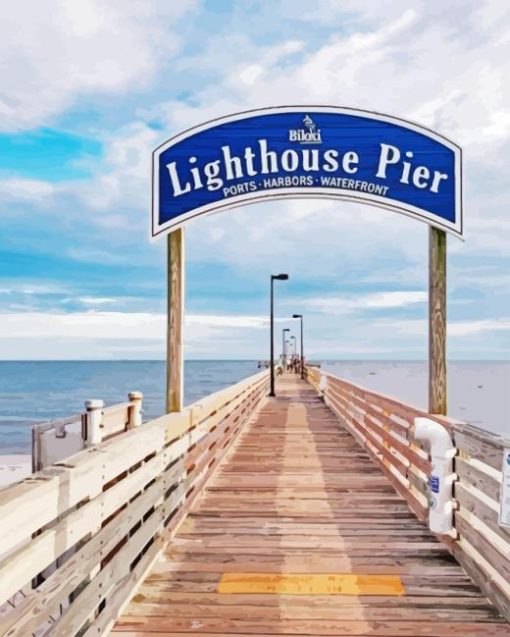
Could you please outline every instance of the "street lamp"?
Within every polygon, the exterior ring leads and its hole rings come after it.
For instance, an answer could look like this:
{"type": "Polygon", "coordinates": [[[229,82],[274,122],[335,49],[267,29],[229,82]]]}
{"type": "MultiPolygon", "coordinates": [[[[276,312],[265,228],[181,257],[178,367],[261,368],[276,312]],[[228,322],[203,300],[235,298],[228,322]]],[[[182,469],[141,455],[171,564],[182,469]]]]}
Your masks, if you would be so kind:
{"type": "Polygon", "coordinates": [[[293,354],[295,357],[297,349],[296,344],[296,338],[293,334],[292,336],[291,334],[290,339],[294,340],[293,341],[293,354]]]}
{"type": "Polygon", "coordinates": [[[286,344],[285,333],[290,331],[290,328],[285,328],[283,329],[282,330],[282,361],[285,361],[287,349],[286,351],[286,344]]]}
{"type": "Polygon", "coordinates": [[[292,318],[299,318],[300,320],[301,335],[300,348],[301,370],[301,378],[304,378],[304,361],[303,340],[303,315],[299,314],[294,314],[293,313],[292,318]]]}
{"type": "Polygon", "coordinates": [[[270,389],[269,396],[275,396],[274,367],[274,289],[273,280],[288,280],[289,276],[285,272],[277,275],[271,275],[270,280],[270,389]]]}

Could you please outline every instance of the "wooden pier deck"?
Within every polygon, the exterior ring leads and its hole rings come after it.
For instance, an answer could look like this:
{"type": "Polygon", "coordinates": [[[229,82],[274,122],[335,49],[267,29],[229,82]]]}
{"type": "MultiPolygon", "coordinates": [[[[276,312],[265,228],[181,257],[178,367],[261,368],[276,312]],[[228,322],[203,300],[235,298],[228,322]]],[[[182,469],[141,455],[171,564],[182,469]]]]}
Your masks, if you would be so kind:
{"type": "Polygon", "coordinates": [[[510,627],[438,540],[419,522],[382,472],[310,385],[290,375],[278,381],[278,397],[265,403],[255,420],[245,428],[199,497],[112,630],[119,637],[177,637],[187,635],[315,635],[407,637],[469,637],[510,636],[510,627]]]}

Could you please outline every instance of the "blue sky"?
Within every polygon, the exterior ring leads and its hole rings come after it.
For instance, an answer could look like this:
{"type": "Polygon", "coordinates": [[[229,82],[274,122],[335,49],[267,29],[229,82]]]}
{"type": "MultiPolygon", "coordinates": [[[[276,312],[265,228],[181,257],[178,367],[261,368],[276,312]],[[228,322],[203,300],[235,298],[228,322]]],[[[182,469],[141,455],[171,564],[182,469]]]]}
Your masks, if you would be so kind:
{"type": "MultiPolygon", "coordinates": [[[[208,119],[242,110],[285,103],[322,103],[371,109],[410,119],[450,137],[464,148],[466,242],[449,237],[449,357],[460,359],[509,359],[510,347],[510,192],[507,163],[510,158],[510,48],[508,11],[504,2],[460,2],[319,0],[227,1],[54,0],[49,4],[26,0],[2,9],[0,53],[4,62],[0,92],[0,359],[164,358],[165,242],[149,243],[151,149],[178,132],[208,119]]],[[[427,351],[427,227],[414,220],[353,203],[285,201],[254,205],[195,221],[187,225],[187,298],[186,355],[190,358],[261,358],[267,355],[268,276],[271,272],[288,271],[290,282],[278,286],[278,328],[295,326],[285,318],[296,312],[306,314],[307,353],[315,358],[424,359],[427,351]]]]}

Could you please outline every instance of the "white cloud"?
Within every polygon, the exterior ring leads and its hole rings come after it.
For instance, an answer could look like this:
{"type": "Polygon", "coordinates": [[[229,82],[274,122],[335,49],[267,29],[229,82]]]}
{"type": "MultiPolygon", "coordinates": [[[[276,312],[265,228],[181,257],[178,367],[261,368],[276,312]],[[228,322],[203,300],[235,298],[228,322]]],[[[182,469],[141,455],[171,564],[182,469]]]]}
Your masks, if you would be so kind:
{"type": "Polygon", "coordinates": [[[485,333],[486,332],[510,331],[510,319],[487,319],[485,320],[461,321],[452,323],[448,325],[448,332],[450,336],[459,337],[485,333]]]}
{"type": "Polygon", "coordinates": [[[107,3],[97,0],[57,0],[47,3],[36,0],[21,0],[3,5],[0,32],[0,56],[3,61],[2,84],[0,88],[0,129],[15,130],[40,125],[72,104],[79,96],[135,90],[151,79],[162,62],[176,51],[179,43],[177,34],[169,30],[172,24],[194,4],[193,0],[165,3],[154,0],[111,0],[107,3]]]}
{"type": "Polygon", "coordinates": [[[12,338],[28,337],[33,338],[56,339],[69,337],[79,339],[112,339],[133,338],[139,340],[159,338],[164,338],[165,320],[163,315],[147,313],[125,313],[115,312],[90,311],[79,313],[55,313],[33,312],[0,314],[0,333],[7,334],[12,338]]]}
{"type": "Polygon", "coordinates": [[[348,313],[357,310],[384,309],[404,307],[429,301],[427,292],[421,291],[391,291],[389,292],[381,292],[365,295],[347,297],[321,297],[301,300],[300,302],[303,306],[330,314],[339,314],[348,313]]]}
{"type": "Polygon", "coordinates": [[[303,50],[304,46],[304,42],[300,41],[287,41],[280,45],[275,46],[268,49],[265,54],[260,55],[257,63],[249,65],[240,69],[238,73],[233,76],[234,84],[239,78],[243,84],[252,87],[264,74],[266,69],[281,63],[287,56],[297,53],[303,50]]]}
{"type": "Polygon", "coordinates": [[[185,316],[185,324],[190,326],[197,325],[212,327],[227,328],[231,327],[236,328],[253,328],[258,329],[267,327],[269,319],[267,317],[259,316],[247,316],[225,315],[195,315],[191,314],[185,316]]]}
{"type": "MultiPolygon", "coordinates": [[[[54,312],[19,312],[0,314],[0,359],[51,359],[140,357],[165,358],[166,315],[157,313],[90,311],[67,314],[54,312]]],[[[425,319],[396,320],[392,319],[372,319],[368,322],[346,316],[336,333],[324,316],[309,314],[306,319],[306,351],[310,357],[360,356],[364,358],[401,357],[403,353],[420,358],[425,355],[428,325],[425,319]]],[[[261,357],[267,356],[268,338],[268,318],[260,315],[237,315],[191,314],[186,316],[185,333],[185,356],[216,356],[220,358],[261,357]]],[[[451,321],[448,325],[451,351],[471,351],[483,352],[483,343],[474,338],[487,334],[510,331],[510,318],[498,320],[451,321]]],[[[291,327],[298,337],[298,326],[287,317],[279,317],[277,321],[291,327]]],[[[500,354],[506,350],[494,342],[486,349],[500,354]]],[[[279,352],[280,333],[278,329],[275,343],[279,352]]]]}
{"type": "Polygon", "coordinates": [[[69,292],[67,288],[59,283],[45,282],[33,280],[26,280],[26,281],[14,284],[7,287],[0,287],[0,293],[9,294],[23,294],[32,296],[43,295],[55,295],[69,292]]]}
{"type": "Polygon", "coordinates": [[[258,78],[262,75],[264,71],[263,67],[259,64],[254,64],[246,67],[239,72],[239,78],[244,84],[249,85],[253,85],[258,78]]]}
{"type": "MultiPolygon", "coordinates": [[[[337,103],[368,108],[416,119],[467,145],[465,156],[477,186],[466,200],[466,224],[469,244],[463,250],[484,253],[510,245],[510,232],[475,231],[474,223],[481,218],[501,219],[508,208],[502,201],[498,207],[487,205],[487,190],[477,177],[478,161],[486,162],[487,152],[494,152],[494,130],[498,131],[497,145],[501,146],[510,135],[506,128],[505,104],[510,100],[504,78],[510,71],[510,46],[503,37],[504,27],[498,20],[491,20],[485,32],[480,25],[477,4],[471,2],[459,16],[460,7],[438,10],[429,3],[419,1],[410,10],[408,3],[318,2],[292,6],[293,17],[321,21],[326,15],[332,26],[350,15],[349,29],[340,30],[314,49],[309,43],[297,46],[300,55],[282,65],[280,43],[274,46],[274,53],[257,44],[239,51],[237,37],[213,39],[203,58],[213,68],[220,59],[225,69],[221,79],[196,90],[189,102],[172,102],[156,105],[150,114],[159,117],[169,132],[173,133],[217,116],[258,106],[286,103],[337,103]]],[[[423,255],[419,234],[425,230],[390,213],[339,203],[307,202],[272,204],[272,214],[258,205],[251,214],[258,219],[256,224],[248,222],[248,214],[240,210],[207,222],[207,229],[195,231],[208,243],[212,227],[218,233],[226,228],[224,259],[234,263],[262,260],[269,254],[297,254],[304,237],[310,262],[319,254],[320,264],[330,255],[330,262],[347,259],[346,267],[355,262],[370,264],[377,253],[410,264],[416,264],[423,255]],[[235,217],[243,220],[244,224],[236,224],[235,217]],[[311,210],[318,212],[312,221],[311,210]]],[[[279,16],[290,11],[288,3],[277,3],[272,10],[279,16]]],[[[451,242],[453,252],[461,253],[461,247],[451,242]]]]}
{"type": "MultiPolygon", "coordinates": [[[[139,113],[148,118],[159,118],[168,132],[155,131],[141,120],[116,130],[104,138],[107,156],[96,166],[91,182],[73,186],[82,204],[94,208],[93,220],[104,229],[120,230],[128,223],[140,231],[147,230],[150,195],[150,150],[173,133],[216,116],[262,105],[308,102],[342,103],[375,109],[413,118],[467,144],[466,160],[472,171],[465,180],[478,186],[466,198],[466,222],[468,242],[464,247],[450,242],[452,252],[484,254],[495,251],[501,252],[510,245],[510,227],[496,233],[488,226],[475,225],[481,220],[496,223],[507,214],[506,196],[499,201],[488,201],[488,191],[477,177],[478,157],[485,162],[487,150],[493,151],[493,123],[497,130],[499,146],[510,134],[505,127],[505,87],[501,83],[510,65],[502,49],[510,48],[499,20],[494,19],[495,10],[483,11],[473,2],[462,13],[462,29],[452,17],[460,8],[447,12],[420,0],[410,9],[406,1],[380,4],[317,2],[292,8],[293,17],[321,20],[326,14],[331,22],[352,18],[348,26],[314,48],[306,40],[290,38],[271,47],[244,39],[240,48],[241,32],[217,35],[201,55],[178,61],[182,65],[203,65],[222,73],[216,79],[193,91],[193,100],[164,102],[139,113]]],[[[208,257],[210,241],[222,238],[225,246],[220,258],[236,266],[265,260],[268,254],[290,254],[292,263],[301,259],[297,248],[305,240],[309,259],[319,258],[318,266],[337,263],[339,253],[346,267],[364,262],[368,266],[380,253],[411,267],[421,262],[424,228],[388,212],[347,204],[310,201],[251,206],[199,222],[192,232],[200,247],[191,253],[208,257]]],[[[289,10],[288,3],[276,3],[271,12],[284,17],[289,10]]]]}
{"type": "MultiPolygon", "coordinates": [[[[256,8],[275,21],[288,18],[307,21],[272,45],[268,45],[252,22],[232,32],[229,11],[221,15],[224,27],[206,37],[205,51],[199,45],[191,57],[176,59],[176,66],[189,71],[186,99],[172,98],[180,89],[161,73],[161,102],[150,108],[139,99],[132,111],[137,120],[100,133],[107,153],[91,167],[92,179],[60,188],[35,180],[26,183],[2,181],[0,193],[11,198],[18,192],[31,201],[60,201],[75,227],[88,225],[76,242],[65,245],[66,256],[96,263],[156,263],[164,257],[164,243],[146,248],[150,202],[150,152],[158,143],[183,129],[216,116],[255,107],[288,103],[329,103],[363,107],[418,120],[464,144],[466,244],[449,240],[449,290],[467,286],[476,289],[479,315],[449,324],[451,336],[503,334],[506,328],[486,320],[484,316],[508,316],[508,302],[494,303],[505,296],[509,278],[503,273],[510,244],[506,166],[510,158],[509,84],[510,54],[507,8],[502,2],[453,1],[447,5],[417,0],[410,6],[406,0],[381,0],[377,2],[323,0],[283,1],[256,8]],[[121,250],[128,237],[140,241],[135,250],[121,250]],[[157,131],[151,126],[154,118],[163,128],[157,131]],[[97,234],[89,230],[92,222],[98,226],[97,234]]],[[[292,281],[312,278],[331,281],[334,290],[341,281],[372,283],[380,289],[404,288],[427,289],[427,229],[415,221],[373,208],[321,201],[287,201],[252,206],[201,220],[187,229],[188,260],[223,262],[252,278],[266,276],[269,269],[289,271],[292,281]]],[[[4,12],[22,26],[18,33],[13,26],[0,46],[13,63],[0,91],[4,125],[16,128],[37,124],[61,112],[79,96],[126,91],[132,107],[135,93],[146,76],[156,78],[169,49],[159,48],[163,36],[174,47],[173,19],[155,20],[159,10],[179,11],[191,3],[135,2],[57,2],[51,13],[36,2],[24,23],[17,14],[28,2],[17,3],[4,12]],[[18,73],[21,59],[27,67],[27,74],[18,73]],[[26,34],[37,28],[37,39],[26,34]]],[[[256,306],[244,316],[198,315],[188,318],[187,339],[199,353],[213,333],[220,349],[229,330],[252,330],[262,336],[263,320],[256,306]]],[[[317,299],[315,308],[325,312],[352,313],[356,310],[404,307],[426,302],[425,291],[317,299]]],[[[152,333],[163,343],[165,322],[141,311],[138,324],[115,326],[113,317],[87,319],[105,321],[105,331],[88,323],[82,328],[90,341],[103,332],[114,343],[123,338],[143,339],[148,348],[152,333]]],[[[398,321],[379,326],[385,336],[427,336],[427,323],[398,321]]],[[[350,342],[366,343],[371,333],[352,327],[350,342]]],[[[330,324],[312,326],[319,334],[344,338],[330,324]]],[[[79,338],[80,328],[65,324],[70,340],[79,338]]],[[[232,10],[244,19],[242,3],[232,10]]],[[[55,335],[64,323],[55,317],[55,335]]],[[[239,338],[238,347],[252,346],[239,338]]]]}
{"type": "MultiPolygon", "coordinates": [[[[10,313],[0,313],[0,359],[55,359],[137,357],[161,358],[165,356],[166,314],[143,312],[119,312],[99,310],[68,313],[50,311],[14,311],[10,313]]],[[[184,337],[186,355],[199,356],[242,357],[249,348],[254,359],[266,350],[269,320],[267,316],[252,315],[186,314],[184,337]]],[[[276,323],[288,322],[288,318],[277,317],[276,323]]]]}
{"type": "MultiPolygon", "coordinates": [[[[510,318],[504,318],[500,319],[486,319],[466,321],[448,321],[447,328],[447,335],[450,337],[459,337],[472,336],[503,331],[510,331],[510,318]]],[[[392,320],[380,319],[373,322],[373,327],[397,334],[409,336],[417,336],[425,334],[428,329],[428,322],[424,319],[401,319],[392,320]]]]}
{"type": "Polygon", "coordinates": [[[92,179],[86,182],[78,182],[71,187],[85,206],[89,206],[99,213],[108,210],[108,214],[97,214],[95,218],[96,222],[103,226],[121,228],[126,222],[125,214],[112,214],[112,210],[120,210],[124,208],[142,210],[146,214],[138,215],[138,223],[144,223],[148,229],[148,217],[146,212],[149,208],[151,196],[151,153],[160,140],[161,135],[142,122],[135,122],[103,137],[106,153],[99,163],[94,165],[92,179]]]}
{"type": "Polygon", "coordinates": [[[107,305],[116,303],[117,299],[113,298],[103,297],[78,297],[78,301],[87,305],[107,305]]]}
{"type": "MultiPolygon", "coordinates": [[[[132,339],[141,340],[164,339],[166,331],[166,315],[146,312],[121,312],[89,310],[85,312],[62,313],[46,312],[0,313],[0,334],[8,334],[10,338],[29,337],[43,337],[47,339],[57,339],[67,337],[79,339],[132,339]]],[[[193,335],[194,326],[213,328],[220,330],[224,329],[227,335],[230,328],[249,329],[267,328],[268,318],[263,316],[218,315],[186,314],[185,324],[193,335]]],[[[81,301],[86,303],[107,304],[116,300],[107,298],[82,298],[81,301]]],[[[286,318],[277,318],[277,322],[286,321],[286,318]]]]}
{"type": "Polygon", "coordinates": [[[50,197],[58,192],[58,188],[54,184],[41,180],[22,178],[13,178],[0,179],[0,195],[5,198],[16,200],[30,201],[35,202],[41,202],[45,201],[50,197]]]}

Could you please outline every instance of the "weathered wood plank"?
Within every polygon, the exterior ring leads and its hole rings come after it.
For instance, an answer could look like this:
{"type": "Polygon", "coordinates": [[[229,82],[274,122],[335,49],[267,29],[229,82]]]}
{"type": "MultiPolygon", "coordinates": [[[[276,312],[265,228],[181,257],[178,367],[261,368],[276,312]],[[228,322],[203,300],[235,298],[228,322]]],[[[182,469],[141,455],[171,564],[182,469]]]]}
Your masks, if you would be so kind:
{"type": "MultiPolygon", "coordinates": [[[[350,635],[378,637],[481,637],[481,624],[477,622],[446,622],[441,618],[437,621],[405,621],[333,620],[294,620],[290,619],[278,620],[244,620],[233,617],[220,619],[204,617],[196,618],[148,617],[122,617],[114,631],[139,631],[140,635],[162,632],[167,634],[196,632],[199,628],[202,634],[213,633],[225,635],[236,634],[255,634],[276,635],[280,634],[301,635],[319,635],[346,636],[350,635]]],[[[507,624],[483,622],[483,637],[510,637],[510,628],[507,624]]]]}
{"type": "Polygon", "coordinates": [[[471,484],[496,502],[499,502],[500,498],[500,494],[501,484],[491,476],[484,473],[474,466],[468,461],[460,457],[455,457],[455,470],[461,483],[471,484]]]}
{"type": "Polygon", "coordinates": [[[488,538],[476,525],[476,521],[471,517],[468,522],[464,516],[458,515],[456,522],[456,527],[460,535],[468,540],[470,544],[476,548],[483,556],[486,561],[497,571],[510,586],[510,552],[508,545],[496,546],[488,538]]]}
{"type": "Polygon", "coordinates": [[[184,604],[164,598],[156,598],[149,602],[144,595],[137,594],[131,605],[124,611],[124,617],[165,617],[168,613],[168,607],[170,603],[173,618],[201,618],[230,619],[234,613],[236,618],[245,621],[254,621],[261,619],[265,621],[314,620],[319,616],[321,620],[337,620],[340,613],[343,620],[394,621],[438,621],[438,614],[450,622],[460,622],[501,623],[497,611],[487,605],[481,608],[471,608],[467,606],[448,607],[442,606],[397,606],[367,604],[363,602],[333,606],[317,604],[315,600],[291,604],[281,598],[276,606],[244,604],[239,600],[235,607],[199,602],[192,604],[184,604]]]}
{"type": "Polygon", "coordinates": [[[497,578],[487,569],[485,564],[486,560],[478,554],[476,547],[472,546],[466,539],[461,537],[460,542],[453,544],[453,553],[466,572],[479,584],[484,594],[486,594],[502,613],[505,618],[510,622],[510,606],[509,583],[495,571],[497,578]]]}
{"type": "Polygon", "coordinates": [[[502,469],[503,457],[503,446],[493,444],[492,440],[488,441],[485,437],[475,435],[464,428],[461,430],[455,430],[454,438],[456,446],[459,448],[461,457],[464,455],[474,458],[478,461],[482,462],[499,471],[502,469]]]}
{"type": "Polygon", "coordinates": [[[465,485],[460,481],[456,486],[456,498],[460,504],[461,510],[466,513],[465,517],[468,521],[471,514],[481,521],[495,533],[501,541],[503,546],[500,550],[505,554],[510,556],[510,530],[500,525],[498,519],[498,507],[496,503],[497,508],[493,508],[477,495],[476,491],[469,485],[465,485]]]}
{"type": "Polygon", "coordinates": [[[470,609],[479,609],[492,615],[496,614],[494,607],[487,602],[484,598],[469,596],[462,597],[425,595],[421,596],[374,596],[366,595],[361,599],[345,595],[320,595],[308,596],[287,594],[283,595],[265,594],[239,594],[233,595],[216,593],[184,592],[165,591],[163,587],[145,584],[140,587],[131,604],[131,610],[135,611],[137,603],[177,604],[193,608],[196,605],[218,606],[227,607],[241,605],[245,606],[277,608],[281,605],[289,609],[296,607],[305,607],[334,609],[338,613],[345,607],[359,608],[364,607],[402,609],[426,608],[438,610],[451,609],[457,610],[470,609]]]}

